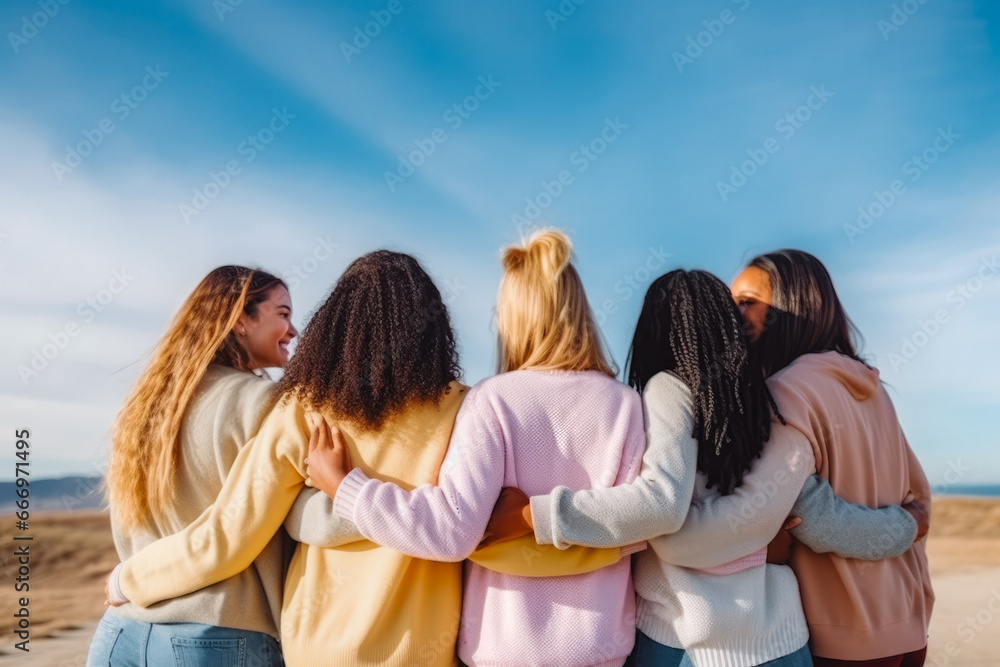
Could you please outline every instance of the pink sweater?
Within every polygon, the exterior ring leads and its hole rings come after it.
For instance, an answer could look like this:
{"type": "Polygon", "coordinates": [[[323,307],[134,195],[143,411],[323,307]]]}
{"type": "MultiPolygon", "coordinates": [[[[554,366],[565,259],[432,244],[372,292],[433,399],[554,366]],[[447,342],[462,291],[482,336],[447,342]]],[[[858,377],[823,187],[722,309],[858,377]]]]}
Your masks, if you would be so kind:
{"type": "MultiPolygon", "coordinates": [[[[787,422],[806,435],[813,448],[817,471],[845,501],[877,507],[903,503],[914,496],[930,509],[930,485],[903,432],[889,396],[881,384],[878,371],[833,351],[801,356],[767,382],[787,422]]],[[[810,645],[813,655],[849,661],[872,660],[918,650],[927,645],[928,627],[934,599],[925,550],[926,540],[920,540],[902,555],[875,562],[851,560],[798,547],[793,550],[791,565],[797,577],[810,634],[810,645]]]]}
{"type": "MultiPolygon", "coordinates": [[[[638,473],[645,444],[641,396],[625,385],[598,372],[556,372],[516,371],[490,378],[473,387],[460,410],[437,486],[426,485],[408,493],[394,484],[369,479],[357,468],[344,480],[335,499],[336,513],[353,520],[366,538],[409,555],[430,560],[462,561],[478,546],[502,486],[517,487],[530,496],[549,494],[557,485],[576,490],[615,486],[632,481],[638,473]]],[[[469,665],[621,666],[634,645],[635,605],[628,558],[590,574],[543,578],[527,578],[501,574],[467,562],[458,654],[469,665]]]]}

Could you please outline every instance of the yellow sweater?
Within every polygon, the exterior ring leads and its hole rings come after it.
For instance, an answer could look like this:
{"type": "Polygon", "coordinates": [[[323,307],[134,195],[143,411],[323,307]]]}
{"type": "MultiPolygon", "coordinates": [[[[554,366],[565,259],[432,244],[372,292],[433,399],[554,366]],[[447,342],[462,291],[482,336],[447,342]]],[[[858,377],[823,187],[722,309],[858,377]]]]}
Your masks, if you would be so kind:
{"type": "MultiPolygon", "coordinates": [[[[286,576],[280,624],[283,654],[288,665],[430,665],[446,667],[455,664],[454,650],[461,607],[461,564],[419,560],[363,540],[329,549],[299,544],[286,576]]],[[[253,443],[242,449],[215,503],[185,529],[152,544],[123,563],[120,582],[122,590],[133,603],[143,607],[190,592],[232,576],[246,568],[277,531],[303,486],[310,431],[302,405],[286,400],[267,417],[253,443]]],[[[360,433],[348,424],[340,424],[354,464],[371,477],[394,482],[408,489],[435,481],[447,448],[455,416],[468,388],[455,382],[439,404],[419,404],[394,417],[378,432],[360,433]]],[[[524,576],[584,573],[617,562],[621,550],[574,548],[564,551],[536,546],[532,536],[479,551],[471,559],[498,571],[524,576]]]]}

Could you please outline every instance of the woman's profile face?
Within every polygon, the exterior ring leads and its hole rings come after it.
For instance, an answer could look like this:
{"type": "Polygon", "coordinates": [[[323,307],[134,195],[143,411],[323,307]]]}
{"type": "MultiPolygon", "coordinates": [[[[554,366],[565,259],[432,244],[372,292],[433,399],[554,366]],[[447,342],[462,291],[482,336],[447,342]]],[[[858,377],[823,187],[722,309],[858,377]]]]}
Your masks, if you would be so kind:
{"type": "Polygon", "coordinates": [[[268,299],[259,304],[256,317],[250,317],[242,313],[236,326],[237,337],[249,354],[251,369],[283,367],[289,358],[288,343],[299,334],[290,320],[292,311],[290,296],[286,288],[280,285],[271,290],[268,299]]]}
{"type": "Polygon", "coordinates": [[[769,278],[766,272],[754,266],[750,266],[743,270],[733,281],[731,287],[731,295],[739,308],[747,324],[751,339],[756,341],[764,330],[773,295],[769,278]]]}

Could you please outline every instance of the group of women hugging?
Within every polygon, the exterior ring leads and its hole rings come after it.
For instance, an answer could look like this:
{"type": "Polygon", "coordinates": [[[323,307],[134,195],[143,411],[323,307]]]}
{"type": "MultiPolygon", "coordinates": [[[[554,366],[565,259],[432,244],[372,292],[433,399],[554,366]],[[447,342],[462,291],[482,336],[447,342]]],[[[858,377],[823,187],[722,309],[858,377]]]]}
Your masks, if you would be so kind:
{"type": "Polygon", "coordinates": [[[106,479],[115,545],[122,561],[107,580],[108,609],[91,644],[87,665],[139,665],[638,666],[729,667],[823,665],[922,666],[933,599],[925,551],[931,491],[876,371],[859,356],[853,329],[824,266],[809,253],[788,249],[755,257],[730,286],[705,271],[672,270],[653,281],[644,296],[621,383],[606,351],[564,233],[549,228],[501,252],[503,273],[496,304],[498,374],[469,387],[462,384],[456,341],[440,291],[415,258],[383,249],[353,260],[309,321],[290,360],[292,303],[284,282],[265,271],[226,265],[204,277],[176,314],[116,418],[106,479]],[[261,369],[283,367],[281,380],[271,383],[261,369]]]}

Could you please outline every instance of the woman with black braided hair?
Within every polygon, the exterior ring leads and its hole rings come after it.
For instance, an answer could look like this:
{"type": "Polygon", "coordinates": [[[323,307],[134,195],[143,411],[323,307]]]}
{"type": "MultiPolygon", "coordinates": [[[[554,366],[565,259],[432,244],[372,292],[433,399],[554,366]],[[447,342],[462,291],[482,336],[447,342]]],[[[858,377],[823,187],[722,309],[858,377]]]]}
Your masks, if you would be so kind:
{"type": "Polygon", "coordinates": [[[815,468],[809,443],[800,432],[782,423],[747,335],[741,315],[721,280],[705,272],[676,270],[654,281],[646,294],[629,355],[627,380],[642,393],[647,444],[639,480],[614,488],[574,492],[564,486],[530,500],[530,518],[537,541],[564,548],[569,545],[610,546],[648,539],[651,548],[635,557],[633,577],[637,595],[635,651],[629,660],[634,664],[745,667],[760,665],[809,665],[808,634],[794,574],[787,566],[765,564],[767,546],[792,510],[804,520],[795,535],[817,550],[872,560],[897,555],[908,548],[918,530],[915,519],[898,506],[877,510],[850,505],[832,495],[830,487],[811,474],[815,468]]]}

